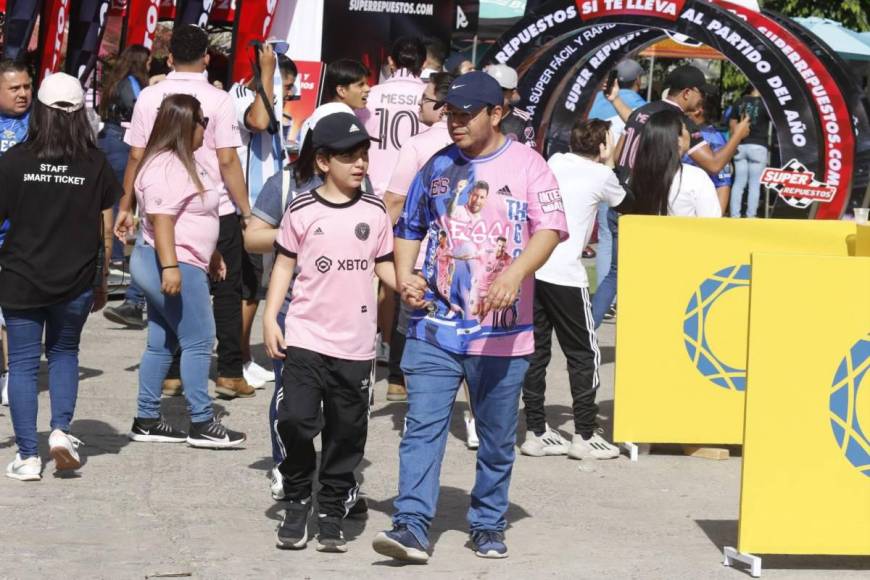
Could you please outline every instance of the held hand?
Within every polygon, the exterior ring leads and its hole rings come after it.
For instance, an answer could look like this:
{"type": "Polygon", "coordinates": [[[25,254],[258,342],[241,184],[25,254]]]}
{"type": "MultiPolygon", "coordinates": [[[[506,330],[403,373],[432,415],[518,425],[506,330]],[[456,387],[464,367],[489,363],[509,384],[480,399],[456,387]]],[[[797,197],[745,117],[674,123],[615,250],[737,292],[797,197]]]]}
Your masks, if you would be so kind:
{"type": "Polygon", "coordinates": [[[209,275],[214,282],[226,280],[227,270],[226,264],[220,253],[216,251],[212,256],[209,265],[209,275]]]}
{"type": "Polygon", "coordinates": [[[428,286],[426,280],[418,274],[414,274],[402,277],[398,280],[398,288],[401,294],[402,300],[409,306],[416,309],[425,307],[428,303],[424,300],[425,292],[428,286]]]}
{"type": "Polygon", "coordinates": [[[610,92],[605,95],[606,99],[612,103],[619,95],[620,86],[619,85],[619,81],[615,79],[611,88],[610,92]]]}
{"type": "Polygon", "coordinates": [[[746,138],[749,134],[751,129],[751,122],[749,116],[743,116],[740,121],[735,127],[734,133],[736,134],[741,141],[746,138]]]}
{"type": "Polygon", "coordinates": [[[491,311],[496,311],[509,307],[516,301],[522,279],[512,274],[510,270],[506,270],[496,278],[486,294],[481,296],[482,299],[478,302],[475,314],[482,320],[491,311]]]}
{"type": "Polygon", "coordinates": [[[120,210],[117,215],[113,230],[115,237],[119,239],[122,243],[126,243],[128,234],[131,234],[134,230],[134,225],[132,213],[127,210],[120,210]]]}
{"type": "Polygon", "coordinates": [[[273,359],[284,359],[286,355],[284,351],[286,347],[284,336],[279,327],[276,320],[264,318],[263,333],[264,345],[268,355],[273,359]]]}
{"type": "Polygon", "coordinates": [[[273,48],[271,44],[264,43],[259,51],[258,59],[264,84],[266,84],[266,79],[271,79],[274,74],[276,66],[276,57],[273,48]]]}
{"type": "Polygon", "coordinates": [[[91,312],[97,312],[104,308],[107,302],[108,298],[108,292],[107,281],[104,279],[101,287],[94,290],[94,300],[91,308],[91,312]]]}
{"type": "Polygon", "coordinates": [[[181,290],[182,278],[179,267],[162,269],[161,279],[162,277],[161,292],[168,296],[175,296],[180,294],[181,290]]]}

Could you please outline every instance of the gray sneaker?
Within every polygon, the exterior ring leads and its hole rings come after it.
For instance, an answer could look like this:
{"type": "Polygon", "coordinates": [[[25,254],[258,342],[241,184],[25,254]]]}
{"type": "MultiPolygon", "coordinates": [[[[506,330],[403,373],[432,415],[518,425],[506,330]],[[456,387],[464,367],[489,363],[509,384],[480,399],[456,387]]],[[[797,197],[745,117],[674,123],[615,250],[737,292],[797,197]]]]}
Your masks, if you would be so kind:
{"type": "Polygon", "coordinates": [[[532,431],[527,431],[526,439],[520,448],[521,454],[534,457],[565,455],[568,452],[569,442],[557,431],[546,425],[546,430],[542,435],[538,436],[532,431]]]}

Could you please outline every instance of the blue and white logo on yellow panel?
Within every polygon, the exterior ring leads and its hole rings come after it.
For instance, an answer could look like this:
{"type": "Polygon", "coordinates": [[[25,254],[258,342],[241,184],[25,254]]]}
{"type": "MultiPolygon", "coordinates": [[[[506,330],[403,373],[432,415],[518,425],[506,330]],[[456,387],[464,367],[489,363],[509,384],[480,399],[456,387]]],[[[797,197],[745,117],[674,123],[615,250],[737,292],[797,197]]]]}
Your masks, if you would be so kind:
{"type": "Polygon", "coordinates": [[[689,358],[701,374],[717,386],[734,391],[744,391],[746,386],[746,325],[748,318],[748,293],[751,269],[749,265],[736,265],[721,269],[703,281],[692,295],[686,308],[683,325],[684,342],[689,358]]]}
{"type": "Polygon", "coordinates": [[[870,439],[864,429],[870,429],[870,385],[865,385],[863,390],[859,389],[870,368],[870,334],[853,345],[838,367],[834,377],[829,401],[830,407],[830,420],[835,439],[845,459],[866,476],[870,477],[870,439]]]}

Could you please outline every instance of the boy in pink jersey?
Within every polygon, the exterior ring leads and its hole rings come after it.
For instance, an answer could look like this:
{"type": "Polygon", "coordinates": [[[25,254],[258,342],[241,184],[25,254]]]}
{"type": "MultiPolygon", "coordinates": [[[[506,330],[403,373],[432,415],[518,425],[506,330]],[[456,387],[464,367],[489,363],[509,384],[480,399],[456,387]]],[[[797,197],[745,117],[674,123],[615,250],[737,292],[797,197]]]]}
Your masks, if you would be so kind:
{"type": "Polygon", "coordinates": [[[404,302],[416,309],[411,318],[402,365],[406,375],[409,404],[405,432],[400,447],[399,492],[394,504],[393,529],[377,535],[372,545],[376,552],[402,561],[425,562],[429,556],[429,528],[434,517],[438,496],[440,472],[454,399],[463,378],[468,384],[480,442],[475,480],[468,517],[472,546],[477,557],[507,558],[504,536],[517,425],[519,396],[533,347],[533,273],[545,262],[560,240],[567,239],[567,226],[557,182],[543,158],[529,147],[505,138],[499,131],[504,96],[497,82],[484,72],[470,72],[454,80],[446,99],[449,132],[454,144],[438,152],[417,174],[396,227],[396,274],[404,302]],[[433,286],[440,273],[434,251],[428,251],[421,276],[412,269],[422,239],[428,234],[430,247],[437,244],[442,230],[455,257],[449,302],[433,286]],[[474,289],[482,284],[486,290],[475,297],[474,289]]]}
{"type": "Polygon", "coordinates": [[[321,432],[323,448],[319,472],[318,551],[343,552],[347,550],[341,523],[356,499],[359,487],[353,473],[362,460],[367,432],[369,391],[373,386],[377,305],[371,286],[375,274],[389,287],[395,288],[395,273],[392,262],[392,233],[385,206],[380,199],[359,189],[366,175],[369,136],[355,115],[337,112],[318,121],[312,136],[317,168],[324,176],[324,185],[296,197],[284,215],[275,244],[279,254],[273,269],[264,316],[264,341],[270,357],[284,360],[283,377],[284,393],[278,409],[278,431],[287,455],[279,466],[287,509],[277,535],[278,548],[298,549],[305,548],[316,458],[313,439],[321,432]],[[276,319],[297,264],[299,269],[282,334],[276,319]]]}
{"type": "MultiPolygon", "coordinates": [[[[170,94],[190,94],[201,103],[204,116],[209,119],[202,146],[194,154],[197,163],[203,166],[220,194],[220,230],[218,249],[226,264],[227,274],[225,279],[213,285],[213,307],[218,345],[218,376],[215,382],[218,393],[226,397],[252,397],[256,392],[243,380],[242,331],[242,224],[236,210],[240,212],[242,220],[247,223],[251,216],[248,194],[237,150],[242,144],[232,96],[208,83],[205,73],[209,60],[207,33],[197,26],[185,25],[174,28],[170,42],[170,63],[175,69],[163,81],[142,91],[135,105],[130,127],[124,138],[131,148],[124,180],[124,195],[120,201],[115,233],[120,238],[132,229],[133,177],[141,159],[163,99],[170,94]]],[[[178,382],[178,367],[174,364],[168,379],[178,382]]]]}
{"type": "Polygon", "coordinates": [[[368,95],[365,109],[358,110],[357,114],[368,132],[379,140],[369,152],[370,162],[369,174],[377,197],[384,197],[401,148],[405,141],[419,132],[418,102],[425,85],[420,76],[426,56],[425,46],[419,38],[401,37],[393,44],[389,58],[390,68],[394,71],[391,77],[384,82],[373,87],[368,95]]]}

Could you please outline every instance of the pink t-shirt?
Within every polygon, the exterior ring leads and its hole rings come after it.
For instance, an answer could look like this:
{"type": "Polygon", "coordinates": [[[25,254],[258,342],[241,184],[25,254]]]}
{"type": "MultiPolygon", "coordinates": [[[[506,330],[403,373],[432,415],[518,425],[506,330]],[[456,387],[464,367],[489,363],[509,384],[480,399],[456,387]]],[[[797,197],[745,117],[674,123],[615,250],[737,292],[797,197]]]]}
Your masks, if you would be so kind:
{"type": "Polygon", "coordinates": [[[374,343],[377,323],[377,302],[372,287],[375,263],[392,260],[393,242],[392,230],[384,204],[378,197],[360,191],[355,198],[343,204],[334,204],[320,197],[316,189],[295,198],[284,214],[276,241],[277,250],[296,259],[299,272],[293,287],[293,297],[287,313],[285,339],[287,345],[307,349],[340,359],[369,360],[375,357],[374,343]]]}
{"type": "Polygon", "coordinates": [[[452,143],[446,121],[442,120],[407,140],[401,148],[386,191],[402,196],[406,196],[417,173],[429,160],[437,152],[452,143]]]}
{"type": "Polygon", "coordinates": [[[480,317],[474,313],[481,298],[495,280],[525,249],[531,236],[540,229],[556,230],[563,241],[568,238],[568,230],[558,184],[545,160],[531,148],[507,139],[498,150],[487,156],[469,159],[454,145],[441,150],[418,172],[409,191],[403,212],[395,228],[396,237],[414,241],[429,237],[422,274],[429,284],[426,297],[432,306],[414,312],[409,320],[408,337],[429,342],[445,350],[459,354],[497,356],[521,356],[534,351],[533,318],[534,278],[530,276],[523,281],[516,302],[509,307],[480,317]],[[450,251],[450,256],[438,247],[444,238],[450,251]]]}
{"type": "Polygon", "coordinates": [[[177,261],[207,270],[210,259],[216,248],[219,232],[219,205],[220,197],[206,170],[197,162],[198,177],[206,191],[200,192],[184,166],[174,153],[164,152],[146,160],[135,181],[134,188],[138,203],[143,215],[143,236],[146,243],[154,247],[154,229],[147,214],[167,214],[175,217],[175,241],[177,261]]]}
{"type": "Polygon", "coordinates": [[[366,108],[355,111],[370,136],[379,139],[379,143],[373,143],[369,153],[369,175],[376,195],[382,198],[386,191],[402,145],[411,137],[417,134],[422,127],[418,117],[419,102],[425,87],[425,83],[405,69],[400,69],[388,80],[373,87],[368,97],[366,108]]]}
{"type": "Polygon", "coordinates": [[[194,154],[198,163],[202,165],[208,173],[220,196],[220,216],[235,213],[235,207],[224,185],[217,155],[217,149],[228,148],[236,149],[242,145],[233,101],[230,95],[210,84],[203,74],[171,72],[165,79],[157,84],[144,89],[136,102],[130,126],[125,135],[125,142],[133,147],[145,148],[158,113],[158,109],[165,96],[173,94],[189,94],[197,98],[200,102],[204,116],[210,118],[205,132],[203,145],[194,154]]]}

